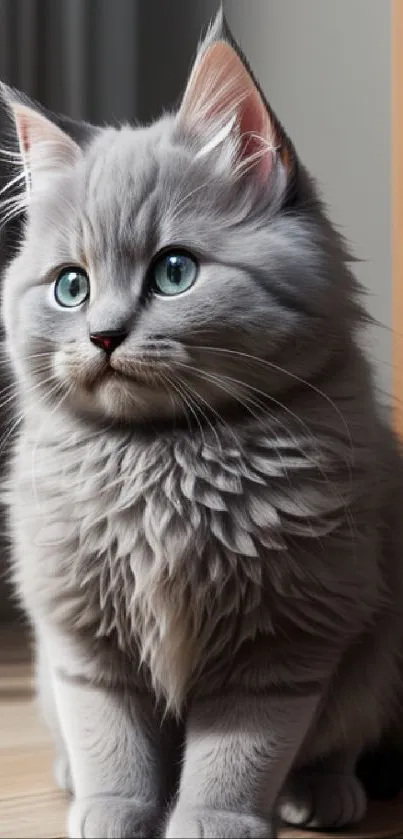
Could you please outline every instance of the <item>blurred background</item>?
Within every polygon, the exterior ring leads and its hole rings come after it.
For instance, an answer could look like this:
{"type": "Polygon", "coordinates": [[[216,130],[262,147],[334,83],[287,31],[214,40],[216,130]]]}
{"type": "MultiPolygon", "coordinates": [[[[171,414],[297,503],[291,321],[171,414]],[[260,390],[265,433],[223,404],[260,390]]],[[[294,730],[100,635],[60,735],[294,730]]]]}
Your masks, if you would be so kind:
{"type": "MultiPolygon", "coordinates": [[[[356,272],[368,291],[368,306],[382,326],[373,329],[369,337],[371,355],[377,366],[379,386],[387,402],[391,387],[391,175],[391,0],[225,0],[224,7],[230,25],[260,81],[268,99],[294,141],[302,160],[319,180],[331,217],[348,239],[355,255],[362,261],[356,265],[356,272]]],[[[0,78],[57,112],[98,123],[125,120],[148,121],[178,103],[201,34],[218,8],[218,0],[0,0],[0,78]]],[[[0,583],[0,620],[10,617],[10,597],[5,595],[4,583],[0,583]]],[[[0,540],[0,562],[3,568],[7,547],[4,535],[0,540]]],[[[8,416],[0,415],[0,438],[7,429],[8,416]]],[[[0,470],[7,454],[7,443],[0,445],[0,470]]],[[[3,239],[1,260],[6,258],[7,242],[3,239]]]]}

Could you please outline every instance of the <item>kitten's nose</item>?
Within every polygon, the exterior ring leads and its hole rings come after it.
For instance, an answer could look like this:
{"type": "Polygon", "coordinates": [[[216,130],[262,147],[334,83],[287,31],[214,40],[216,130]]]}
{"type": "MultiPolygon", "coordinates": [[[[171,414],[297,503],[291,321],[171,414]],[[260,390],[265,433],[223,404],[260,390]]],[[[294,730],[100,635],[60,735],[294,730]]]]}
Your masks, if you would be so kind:
{"type": "Polygon", "coordinates": [[[105,351],[105,353],[109,355],[123,342],[127,335],[126,330],[110,330],[101,332],[91,333],[89,336],[92,343],[105,351]]]}

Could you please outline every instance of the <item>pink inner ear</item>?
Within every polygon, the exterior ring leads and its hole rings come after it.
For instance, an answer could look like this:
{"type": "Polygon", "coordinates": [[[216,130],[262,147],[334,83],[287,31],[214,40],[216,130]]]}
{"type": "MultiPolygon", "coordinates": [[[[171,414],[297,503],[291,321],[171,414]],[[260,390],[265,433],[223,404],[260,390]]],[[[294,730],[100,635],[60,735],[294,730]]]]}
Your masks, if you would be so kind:
{"type": "Polygon", "coordinates": [[[35,129],[36,125],[35,118],[35,114],[33,115],[33,119],[31,119],[31,111],[25,106],[16,105],[14,109],[15,116],[21,150],[24,155],[28,155],[33,141],[35,137],[35,129]]]}
{"type": "Polygon", "coordinates": [[[29,149],[29,134],[28,127],[26,122],[23,118],[19,124],[20,136],[20,140],[23,152],[27,153],[29,149]]]}
{"type": "Polygon", "coordinates": [[[240,106],[239,121],[241,138],[243,137],[241,157],[245,159],[255,159],[258,172],[261,177],[268,178],[272,169],[274,157],[275,141],[273,128],[266,109],[258,91],[254,87],[240,106]]]}
{"type": "Polygon", "coordinates": [[[69,165],[75,162],[80,152],[79,148],[72,139],[53,123],[40,113],[20,103],[12,104],[21,152],[30,165],[35,159],[37,169],[43,171],[57,169],[64,165],[69,165]]]}
{"type": "Polygon", "coordinates": [[[268,178],[273,164],[273,152],[276,145],[275,131],[264,103],[250,75],[234,49],[226,41],[217,41],[205,50],[192,72],[180,111],[180,116],[194,130],[202,132],[204,124],[224,121],[227,113],[229,119],[236,113],[239,133],[241,137],[240,159],[246,161],[250,159],[256,161],[255,165],[260,177],[268,178]]]}
{"type": "Polygon", "coordinates": [[[21,149],[24,154],[28,155],[33,144],[41,140],[41,133],[46,137],[46,127],[51,124],[40,115],[30,109],[26,106],[17,104],[14,108],[14,112],[16,121],[21,149]]]}

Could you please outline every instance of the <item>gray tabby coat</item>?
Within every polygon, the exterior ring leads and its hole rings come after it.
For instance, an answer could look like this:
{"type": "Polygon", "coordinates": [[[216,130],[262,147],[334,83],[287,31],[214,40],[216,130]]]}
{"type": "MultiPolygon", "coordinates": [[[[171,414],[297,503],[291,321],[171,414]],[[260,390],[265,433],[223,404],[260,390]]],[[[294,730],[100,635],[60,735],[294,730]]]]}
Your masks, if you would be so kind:
{"type": "Polygon", "coordinates": [[[179,111],[146,128],[82,129],[80,141],[12,92],[4,90],[18,132],[20,152],[15,158],[22,188],[9,213],[27,211],[20,249],[5,274],[3,320],[23,417],[12,461],[9,505],[17,590],[34,626],[38,644],[38,688],[58,746],[57,779],[74,793],[69,816],[69,837],[201,837],[275,837],[278,814],[289,823],[323,827],[358,821],[366,811],[365,793],[353,771],[358,754],[387,730],[401,736],[403,571],[401,567],[403,465],[392,433],[379,418],[369,367],[359,347],[358,332],[366,319],[343,245],[326,218],[311,181],[220,19],[202,43],[179,111]],[[167,250],[193,253],[199,267],[196,282],[181,294],[155,293],[155,258],[167,250]],[[55,299],[57,278],[68,265],[88,273],[90,292],[81,305],[64,308],[55,299]],[[120,331],[120,343],[112,353],[93,343],[88,336],[120,331]]]}

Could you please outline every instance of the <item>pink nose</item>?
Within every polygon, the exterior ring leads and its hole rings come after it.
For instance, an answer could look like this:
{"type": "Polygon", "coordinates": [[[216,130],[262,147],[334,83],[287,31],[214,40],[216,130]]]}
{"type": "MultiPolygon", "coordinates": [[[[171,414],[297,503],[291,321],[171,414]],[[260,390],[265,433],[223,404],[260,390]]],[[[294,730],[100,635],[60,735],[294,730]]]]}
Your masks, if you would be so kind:
{"type": "Polygon", "coordinates": [[[124,340],[127,336],[127,333],[123,330],[109,330],[109,331],[94,333],[90,333],[90,339],[93,344],[103,349],[106,354],[110,355],[124,340]]]}

